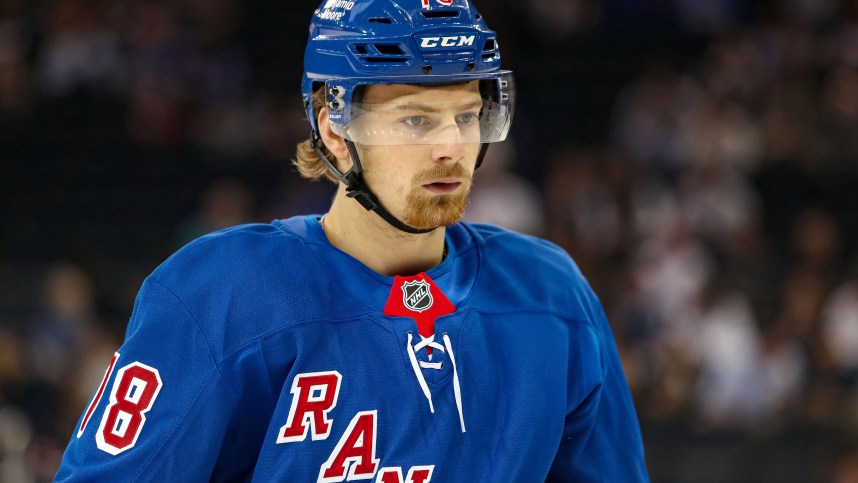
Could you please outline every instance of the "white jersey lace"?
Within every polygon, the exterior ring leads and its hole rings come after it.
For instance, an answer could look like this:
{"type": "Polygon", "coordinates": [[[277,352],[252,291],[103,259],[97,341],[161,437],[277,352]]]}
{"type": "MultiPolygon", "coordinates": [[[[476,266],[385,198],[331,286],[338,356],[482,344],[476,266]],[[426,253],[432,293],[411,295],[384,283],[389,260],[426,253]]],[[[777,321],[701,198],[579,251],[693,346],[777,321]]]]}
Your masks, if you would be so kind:
{"type": "Polygon", "coordinates": [[[434,334],[427,338],[423,337],[421,341],[414,345],[412,343],[414,338],[413,333],[409,331],[408,336],[407,345],[408,355],[414,372],[420,386],[429,404],[430,412],[434,414],[434,407],[431,392],[424,378],[421,368],[440,370],[443,366],[443,362],[434,362],[418,361],[416,357],[416,352],[426,347],[430,347],[448,355],[453,368],[453,385],[455,401],[457,406],[462,432],[466,432],[463,415],[460,383],[458,376],[456,362],[449,336],[446,332],[442,336],[445,345],[440,344],[434,340],[434,334]]]}

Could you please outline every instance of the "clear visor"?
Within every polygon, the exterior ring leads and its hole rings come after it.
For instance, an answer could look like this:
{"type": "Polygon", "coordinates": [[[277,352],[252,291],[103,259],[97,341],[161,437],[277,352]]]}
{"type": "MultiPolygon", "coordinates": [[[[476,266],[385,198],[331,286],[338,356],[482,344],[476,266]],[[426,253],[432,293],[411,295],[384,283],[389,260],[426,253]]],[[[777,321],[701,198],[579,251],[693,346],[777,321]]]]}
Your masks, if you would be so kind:
{"type": "Polygon", "coordinates": [[[505,140],[511,123],[514,103],[514,87],[511,73],[506,72],[489,79],[477,79],[463,82],[434,85],[430,84],[382,84],[345,86],[335,80],[326,82],[329,117],[333,131],[352,142],[363,145],[462,144],[492,143],[505,140]]]}

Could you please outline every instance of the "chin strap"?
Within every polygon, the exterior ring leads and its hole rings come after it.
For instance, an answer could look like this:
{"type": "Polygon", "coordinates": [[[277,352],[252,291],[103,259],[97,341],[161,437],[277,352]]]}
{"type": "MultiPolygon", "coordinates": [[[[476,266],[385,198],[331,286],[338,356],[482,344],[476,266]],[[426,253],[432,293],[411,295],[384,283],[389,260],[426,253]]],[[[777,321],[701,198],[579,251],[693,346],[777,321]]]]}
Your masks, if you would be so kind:
{"type": "Polygon", "coordinates": [[[486,153],[489,146],[489,143],[482,143],[480,149],[476,162],[475,166],[475,170],[479,168],[480,167],[482,163],[486,153]]]}
{"type": "Polygon", "coordinates": [[[319,158],[323,161],[328,168],[340,181],[346,185],[346,192],[348,197],[357,200],[367,211],[373,211],[389,224],[401,231],[414,234],[428,233],[438,228],[421,229],[406,224],[391,214],[388,210],[384,208],[366,184],[362,175],[362,165],[354,143],[348,140],[344,140],[353,161],[353,167],[343,174],[324,154],[319,146],[320,139],[315,133],[311,132],[310,139],[311,145],[319,158]]]}

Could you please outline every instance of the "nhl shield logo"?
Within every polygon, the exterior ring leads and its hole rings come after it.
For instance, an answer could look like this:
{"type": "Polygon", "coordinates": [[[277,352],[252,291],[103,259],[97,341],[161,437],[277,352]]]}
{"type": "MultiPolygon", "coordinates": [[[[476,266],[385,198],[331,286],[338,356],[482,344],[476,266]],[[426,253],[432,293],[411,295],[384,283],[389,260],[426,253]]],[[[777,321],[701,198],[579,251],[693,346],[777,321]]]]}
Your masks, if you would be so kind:
{"type": "Polygon", "coordinates": [[[420,280],[406,282],[402,285],[403,299],[404,306],[412,311],[420,313],[430,308],[434,302],[431,294],[429,285],[426,281],[420,280]]]}

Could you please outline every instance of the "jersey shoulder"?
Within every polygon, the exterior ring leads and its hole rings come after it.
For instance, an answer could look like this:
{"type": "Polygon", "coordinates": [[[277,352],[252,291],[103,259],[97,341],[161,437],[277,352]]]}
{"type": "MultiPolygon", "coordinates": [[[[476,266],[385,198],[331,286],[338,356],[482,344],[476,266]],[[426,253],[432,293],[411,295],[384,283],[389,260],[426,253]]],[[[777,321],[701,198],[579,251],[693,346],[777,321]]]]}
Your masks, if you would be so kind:
{"type": "Polygon", "coordinates": [[[202,237],[181,248],[164,262],[150,275],[150,279],[170,291],[196,321],[215,352],[215,357],[219,357],[277,328],[320,316],[320,304],[306,303],[305,295],[315,293],[313,286],[319,286],[324,254],[299,236],[281,229],[273,224],[247,224],[219,231],[202,237]]]}
{"type": "Polygon", "coordinates": [[[574,315],[582,311],[581,318],[591,319],[590,313],[598,302],[584,275],[571,256],[561,247],[545,239],[512,231],[501,227],[485,224],[468,224],[480,249],[480,281],[484,294],[492,300],[482,300],[483,304],[490,303],[492,307],[527,308],[537,310],[545,310],[574,315]]]}
{"type": "MultiPolygon", "coordinates": [[[[179,295],[210,290],[217,286],[228,286],[234,289],[246,282],[248,277],[260,277],[270,276],[272,269],[276,268],[286,260],[299,266],[302,259],[300,253],[305,247],[300,239],[279,229],[272,224],[246,224],[225,229],[201,237],[187,244],[168,258],[151,275],[165,286],[176,289],[179,295]]],[[[291,279],[300,278],[304,273],[300,270],[294,270],[291,279]]]]}
{"type": "Polygon", "coordinates": [[[552,242],[535,236],[524,234],[494,225],[473,223],[468,225],[475,235],[477,242],[481,247],[484,257],[489,257],[488,263],[496,265],[500,269],[515,273],[520,271],[535,272],[542,276],[560,276],[564,278],[572,276],[584,279],[581,271],[573,259],[564,249],[552,242]],[[504,263],[493,264],[496,260],[504,263]]]}

